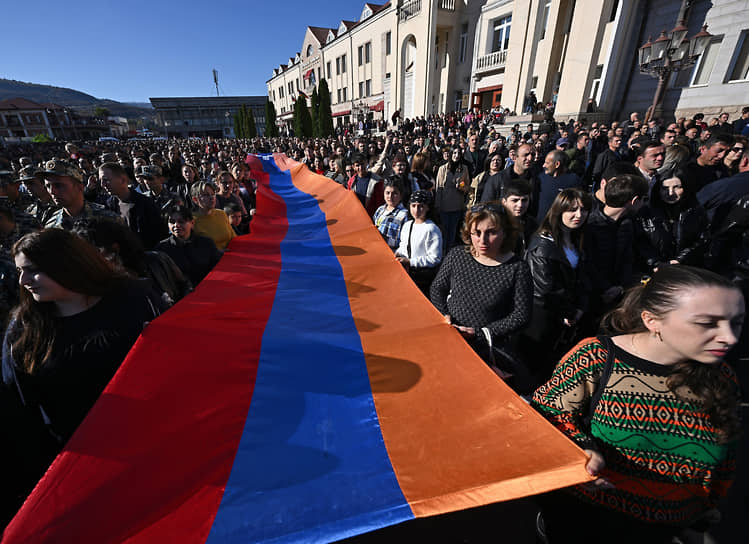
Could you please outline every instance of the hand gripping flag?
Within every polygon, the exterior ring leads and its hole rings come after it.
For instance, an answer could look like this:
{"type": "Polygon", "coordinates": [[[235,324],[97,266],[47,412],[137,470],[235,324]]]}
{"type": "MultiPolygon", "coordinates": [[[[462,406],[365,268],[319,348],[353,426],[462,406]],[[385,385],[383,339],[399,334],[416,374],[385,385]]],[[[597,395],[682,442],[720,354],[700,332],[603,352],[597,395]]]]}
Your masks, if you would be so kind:
{"type": "Polygon", "coordinates": [[[586,456],[513,393],[478,357],[408,279],[353,193],[281,155],[248,158],[258,182],[258,209],[251,235],[235,239],[215,270],[187,297],[147,327],[106,390],[3,534],[3,543],[164,543],[329,542],[413,519],[531,495],[590,480],[584,468],[586,456]]]}

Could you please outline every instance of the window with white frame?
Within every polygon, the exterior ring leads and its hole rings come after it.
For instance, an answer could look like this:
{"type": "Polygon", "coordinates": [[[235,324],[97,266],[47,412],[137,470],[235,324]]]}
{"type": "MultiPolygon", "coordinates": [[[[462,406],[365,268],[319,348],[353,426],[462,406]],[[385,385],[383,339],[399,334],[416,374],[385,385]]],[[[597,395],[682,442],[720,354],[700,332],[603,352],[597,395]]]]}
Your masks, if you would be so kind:
{"type": "Polygon", "coordinates": [[[733,62],[732,68],[729,77],[729,81],[734,81],[749,80],[749,30],[743,30],[737,43],[737,47],[733,62]]]}
{"type": "Polygon", "coordinates": [[[391,42],[392,36],[391,31],[386,32],[385,41],[385,54],[390,56],[391,52],[391,42]]]}
{"type": "Polygon", "coordinates": [[[342,73],[346,73],[347,69],[346,68],[346,56],[345,54],[341,56],[341,71],[342,73]]]}
{"type": "Polygon", "coordinates": [[[365,90],[366,96],[371,96],[372,93],[371,88],[371,79],[369,79],[365,81],[365,90]]]}
{"type": "Polygon", "coordinates": [[[361,80],[358,84],[358,88],[359,98],[365,97],[364,96],[364,82],[362,81],[361,80]]]}
{"type": "Polygon", "coordinates": [[[364,59],[365,63],[370,63],[371,59],[371,42],[367,42],[364,46],[364,59]]]}
{"type": "Polygon", "coordinates": [[[495,20],[494,24],[492,46],[491,52],[503,51],[508,49],[512,16],[508,14],[508,16],[495,20]]]}
{"type": "Polygon", "coordinates": [[[342,91],[342,95],[344,103],[346,100],[347,102],[347,89],[345,86],[342,91]]]}
{"type": "Polygon", "coordinates": [[[709,81],[722,41],[722,36],[718,36],[713,38],[706,49],[700,56],[696,62],[691,83],[692,86],[707,85],[709,81]]]}
{"type": "Polygon", "coordinates": [[[364,46],[359,46],[358,49],[358,66],[362,66],[364,61],[364,46]]]}
{"type": "Polygon", "coordinates": [[[342,91],[343,90],[339,89],[337,91],[337,101],[339,104],[342,100],[341,98],[342,96],[342,91]]]}

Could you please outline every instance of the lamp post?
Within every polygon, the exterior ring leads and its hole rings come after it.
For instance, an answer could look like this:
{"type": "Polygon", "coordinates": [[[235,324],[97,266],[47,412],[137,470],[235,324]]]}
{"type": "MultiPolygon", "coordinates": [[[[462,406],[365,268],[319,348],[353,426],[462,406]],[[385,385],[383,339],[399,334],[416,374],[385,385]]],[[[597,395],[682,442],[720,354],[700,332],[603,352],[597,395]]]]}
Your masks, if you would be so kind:
{"type": "Polygon", "coordinates": [[[660,115],[662,108],[662,103],[668,81],[672,73],[684,70],[693,66],[708,46],[712,36],[707,30],[707,25],[703,26],[701,30],[691,38],[687,39],[688,29],[686,25],[688,8],[692,5],[692,0],[682,0],[679,17],[675,27],[669,32],[662,30],[660,35],[654,42],[650,36],[647,42],[640,47],[638,53],[638,62],[640,69],[640,73],[649,75],[658,78],[658,84],[655,91],[652,104],[645,117],[645,122],[660,115]]]}

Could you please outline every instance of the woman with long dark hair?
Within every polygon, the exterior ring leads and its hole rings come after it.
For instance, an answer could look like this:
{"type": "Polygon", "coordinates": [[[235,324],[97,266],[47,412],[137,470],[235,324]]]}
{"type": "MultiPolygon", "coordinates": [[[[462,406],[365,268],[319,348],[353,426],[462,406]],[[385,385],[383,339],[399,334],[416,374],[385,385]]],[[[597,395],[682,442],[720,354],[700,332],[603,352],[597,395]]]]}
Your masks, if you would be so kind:
{"type": "Polygon", "coordinates": [[[521,334],[524,358],[541,384],[548,379],[556,361],[571,345],[577,326],[587,307],[588,292],[590,287],[585,269],[583,255],[583,228],[592,205],[591,195],[579,189],[567,187],[558,194],[537,231],[530,240],[525,256],[533,281],[533,311],[530,326],[521,334]]]}
{"type": "Polygon", "coordinates": [[[555,496],[547,496],[543,514],[549,542],[669,542],[684,529],[703,530],[715,519],[717,503],[730,487],[740,433],[738,383],[730,366],[723,359],[737,342],[744,319],[745,307],[741,292],[730,281],[710,271],[686,266],[672,266],[659,269],[651,279],[630,290],[619,307],[604,318],[604,329],[615,336],[584,339],[559,362],[550,380],[536,391],[531,404],[589,455],[587,470],[596,479],[555,496]]]}
{"type": "Polygon", "coordinates": [[[636,230],[635,245],[639,271],[648,276],[658,267],[671,264],[701,265],[709,240],[709,222],[705,209],[698,203],[694,189],[688,182],[687,172],[677,167],[656,181],[651,191],[649,204],[641,209],[635,220],[636,230]]]}
{"type": "Polygon", "coordinates": [[[487,156],[484,165],[484,170],[472,179],[470,186],[467,201],[468,206],[472,206],[481,201],[483,190],[488,180],[493,176],[499,175],[503,168],[503,159],[500,153],[496,152],[487,156]]]}
{"type": "Polygon", "coordinates": [[[2,354],[2,381],[0,385],[0,429],[2,444],[0,456],[4,466],[14,468],[6,473],[0,495],[0,525],[11,516],[84,418],[120,365],[146,323],[158,315],[161,305],[149,298],[146,288],[137,281],[117,273],[95,247],[76,235],[61,229],[48,229],[26,235],[14,245],[12,253],[19,274],[20,302],[13,312],[4,339],[2,354]]]}

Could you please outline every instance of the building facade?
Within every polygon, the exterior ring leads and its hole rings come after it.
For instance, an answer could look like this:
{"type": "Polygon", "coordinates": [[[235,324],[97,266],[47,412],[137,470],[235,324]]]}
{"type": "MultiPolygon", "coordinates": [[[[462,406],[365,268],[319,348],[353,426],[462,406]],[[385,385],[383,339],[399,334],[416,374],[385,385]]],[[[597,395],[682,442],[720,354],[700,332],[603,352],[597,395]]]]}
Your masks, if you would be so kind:
{"type": "Polygon", "coordinates": [[[326,79],[331,95],[331,108],[336,125],[364,119],[390,119],[397,110],[401,119],[452,111],[461,107],[469,92],[473,50],[473,24],[481,8],[480,3],[466,3],[460,0],[403,0],[382,4],[365,4],[357,21],[341,20],[336,28],[307,27],[300,51],[273,70],[272,77],[267,81],[268,97],[275,104],[281,128],[290,126],[295,101],[299,95],[308,97],[321,78],[326,79]]]}
{"type": "Polygon", "coordinates": [[[719,111],[738,112],[749,97],[749,11],[745,0],[450,0],[395,0],[386,4],[365,4],[357,21],[342,20],[335,28],[307,27],[301,50],[275,69],[267,83],[268,97],[275,104],[281,126],[289,126],[297,96],[308,96],[323,77],[330,88],[333,115],[339,125],[365,117],[389,119],[397,109],[402,119],[474,108],[485,110],[500,106],[520,116],[525,112],[531,91],[539,102],[555,104],[555,118],[620,119],[632,111],[645,112],[651,103],[658,80],[640,73],[636,53],[647,38],[675,28],[680,7],[687,6],[687,24],[690,38],[706,23],[714,39],[695,65],[670,79],[663,104],[663,116],[719,111]]]}
{"type": "Polygon", "coordinates": [[[251,109],[254,117],[257,133],[263,135],[265,128],[265,96],[241,96],[229,97],[222,96],[218,97],[187,97],[153,98],[149,99],[156,112],[156,123],[163,131],[162,135],[169,137],[175,136],[184,138],[193,136],[200,137],[234,137],[234,116],[243,105],[251,109]]]}
{"type": "Polygon", "coordinates": [[[0,137],[7,141],[20,141],[29,140],[38,135],[45,135],[53,139],[59,139],[68,141],[77,140],[90,140],[110,135],[110,129],[106,120],[101,118],[80,116],[71,109],[52,103],[38,103],[22,98],[12,98],[0,101],[0,137]]]}

